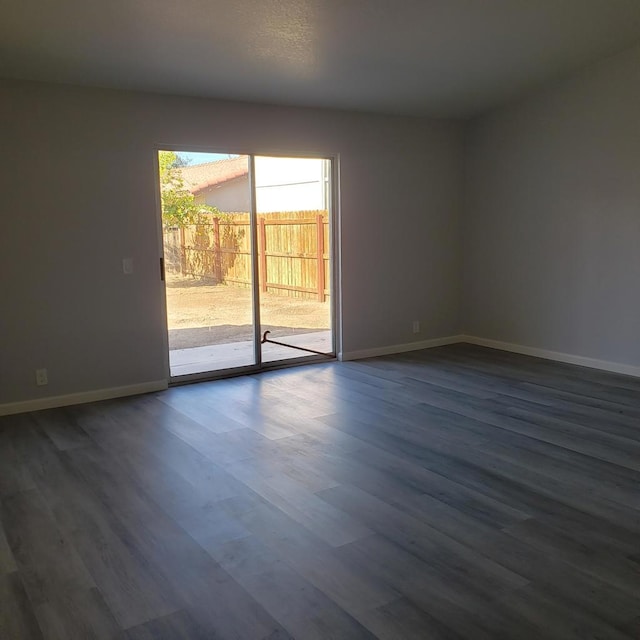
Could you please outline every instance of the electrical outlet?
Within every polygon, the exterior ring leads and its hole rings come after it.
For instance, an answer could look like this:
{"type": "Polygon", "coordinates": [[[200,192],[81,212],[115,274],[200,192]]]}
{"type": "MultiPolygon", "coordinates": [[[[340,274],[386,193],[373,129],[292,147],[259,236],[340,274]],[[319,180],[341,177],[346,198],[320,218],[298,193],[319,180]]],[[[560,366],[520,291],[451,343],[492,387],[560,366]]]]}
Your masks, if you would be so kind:
{"type": "Polygon", "coordinates": [[[41,369],[37,369],[35,373],[36,377],[36,384],[39,386],[43,386],[48,384],[48,373],[46,367],[41,369]]]}
{"type": "Polygon", "coordinates": [[[129,275],[133,273],[134,269],[133,260],[133,258],[123,258],[122,262],[123,272],[125,275],[129,275]]]}
{"type": "Polygon", "coordinates": [[[420,332],[420,321],[418,320],[414,320],[412,324],[413,333],[416,334],[420,332]]]}

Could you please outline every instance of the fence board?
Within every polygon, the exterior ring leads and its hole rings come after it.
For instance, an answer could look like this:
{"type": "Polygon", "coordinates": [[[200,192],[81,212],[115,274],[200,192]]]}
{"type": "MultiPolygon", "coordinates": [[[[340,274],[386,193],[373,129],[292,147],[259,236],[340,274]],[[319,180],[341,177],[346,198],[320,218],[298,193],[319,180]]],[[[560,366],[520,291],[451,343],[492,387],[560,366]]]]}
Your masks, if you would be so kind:
{"type": "MultiPolygon", "coordinates": [[[[330,232],[327,211],[301,211],[258,214],[258,261],[261,290],[287,296],[311,298],[325,301],[330,293],[331,273],[329,255],[330,232]]],[[[185,226],[179,230],[165,229],[165,256],[170,271],[187,275],[210,278],[217,282],[246,287],[251,284],[251,246],[249,213],[242,212],[229,214],[219,219],[209,216],[203,224],[185,226]]]]}

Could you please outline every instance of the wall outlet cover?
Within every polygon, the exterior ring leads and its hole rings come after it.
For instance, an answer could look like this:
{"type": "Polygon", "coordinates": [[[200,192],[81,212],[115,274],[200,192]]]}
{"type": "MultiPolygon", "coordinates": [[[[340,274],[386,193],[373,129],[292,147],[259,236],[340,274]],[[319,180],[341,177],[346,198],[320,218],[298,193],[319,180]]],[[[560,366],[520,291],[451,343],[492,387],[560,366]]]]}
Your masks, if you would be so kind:
{"type": "Polygon", "coordinates": [[[134,269],[133,260],[133,258],[123,258],[122,263],[123,272],[125,275],[129,275],[133,273],[134,269]]]}

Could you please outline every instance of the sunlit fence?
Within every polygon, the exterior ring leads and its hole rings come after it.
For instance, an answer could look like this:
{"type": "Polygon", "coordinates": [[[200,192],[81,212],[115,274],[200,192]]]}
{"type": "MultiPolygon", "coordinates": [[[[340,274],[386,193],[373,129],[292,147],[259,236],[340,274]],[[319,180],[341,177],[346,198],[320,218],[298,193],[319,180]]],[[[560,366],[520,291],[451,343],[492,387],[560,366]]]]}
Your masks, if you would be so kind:
{"type": "MultiPolygon", "coordinates": [[[[257,215],[257,256],[260,291],[295,297],[313,298],[324,302],[329,297],[330,277],[328,216],[326,211],[302,211],[262,214],[257,215]]],[[[250,286],[252,274],[250,221],[248,213],[231,213],[218,218],[210,215],[205,223],[178,228],[166,229],[164,233],[165,261],[168,270],[173,273],[211,279],[215,282],[244,287],[250,286]]]]}

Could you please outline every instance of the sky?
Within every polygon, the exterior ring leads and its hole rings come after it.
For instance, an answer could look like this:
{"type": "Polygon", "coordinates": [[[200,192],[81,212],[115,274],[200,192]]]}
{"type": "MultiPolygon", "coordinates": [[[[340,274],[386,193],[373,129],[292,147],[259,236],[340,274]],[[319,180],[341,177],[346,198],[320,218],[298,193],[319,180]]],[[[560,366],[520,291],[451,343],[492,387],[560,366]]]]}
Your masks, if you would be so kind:
{"type": "Polygon", "coordinates": [[[215,161],[229,158],[230,157],[235,157],[236,154],[203,153],[199,152],[177,151],[178,155],[189,160],[189,164],[192,165],[215,161]]]}

